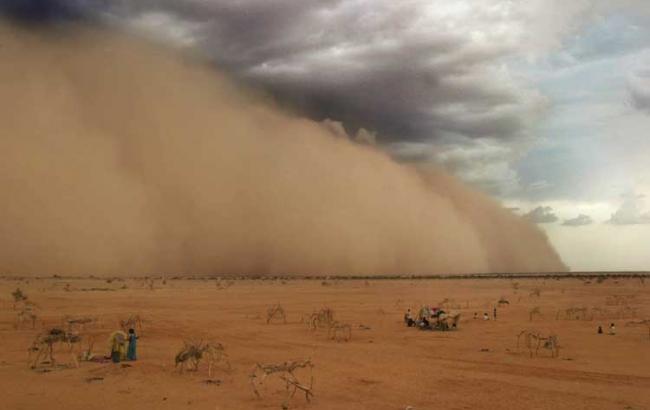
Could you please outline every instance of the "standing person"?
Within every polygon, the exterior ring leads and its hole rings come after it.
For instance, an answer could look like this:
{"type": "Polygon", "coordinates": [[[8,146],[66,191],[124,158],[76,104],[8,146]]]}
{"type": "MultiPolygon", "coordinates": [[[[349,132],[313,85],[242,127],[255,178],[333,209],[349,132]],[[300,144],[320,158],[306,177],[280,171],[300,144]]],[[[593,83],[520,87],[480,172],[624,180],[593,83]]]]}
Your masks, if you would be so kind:
{"type": "Polygon", "coordinates": [[[497,311],[496,307],[494,307],[493,312],[493,317],[495,321],[497,318],[497,311]]]}
{"type": "Polygon", "coordinates": [[[489,320],[489,316],[487,312],[484,312],[483,318],[486,322],[487,321],[489,320]]]}
{"type": "Polygon", "coordinates": [[[603,334],[603,331],[602,326],[599,325],[597,331],[598,334],[603,334]]]}
{"type": "Polygon", "coordinates": [[[138,336],[135,333],[134,329],[130,328],[128,332],[128,343],[127,356],[127,360],[132,361],[133,361],[137,360],[136,349],[138,336]]]}
{"type": "Polygon", "coordinates": [[[125,347],[127,335],[121,331],[116,331],[111,334],[109,341],[111,352],[111,359],[114,363],[118,363],[125,358],[125,347]]]}

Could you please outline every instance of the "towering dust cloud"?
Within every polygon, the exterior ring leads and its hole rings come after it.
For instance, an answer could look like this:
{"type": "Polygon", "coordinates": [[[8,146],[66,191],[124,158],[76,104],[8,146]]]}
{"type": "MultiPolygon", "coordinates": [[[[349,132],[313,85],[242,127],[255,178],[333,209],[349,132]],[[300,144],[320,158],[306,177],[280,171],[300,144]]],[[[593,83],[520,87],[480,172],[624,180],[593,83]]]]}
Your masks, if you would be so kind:
{"type": "Polygon", "coordinates": [[[79,28],[29,30],[6,23],[0,24],[0,253],[0,274],[143,274],[147,273],[240,274],[416,274],[506,271],[554,271],[566,269],[541,231],[440,172],[423,173],[396,163],[378,150],[337,138],[321,124],[289,115],[227,80],[206,63],[120,35],[97,29],[79,28]]]}

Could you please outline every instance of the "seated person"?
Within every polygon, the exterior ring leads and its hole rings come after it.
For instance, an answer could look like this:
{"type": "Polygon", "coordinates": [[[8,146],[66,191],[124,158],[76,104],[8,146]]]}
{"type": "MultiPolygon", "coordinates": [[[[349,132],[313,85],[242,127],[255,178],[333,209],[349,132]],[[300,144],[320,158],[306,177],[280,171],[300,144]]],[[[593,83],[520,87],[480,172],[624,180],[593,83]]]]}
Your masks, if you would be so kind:
{"type": "Polygon", "coordinates": [[[404,316],[404,320],[405,324],[409,327],[411,327],[415,325],[415,322],[412,317],[410,308],[408,309],[404,316]]]}

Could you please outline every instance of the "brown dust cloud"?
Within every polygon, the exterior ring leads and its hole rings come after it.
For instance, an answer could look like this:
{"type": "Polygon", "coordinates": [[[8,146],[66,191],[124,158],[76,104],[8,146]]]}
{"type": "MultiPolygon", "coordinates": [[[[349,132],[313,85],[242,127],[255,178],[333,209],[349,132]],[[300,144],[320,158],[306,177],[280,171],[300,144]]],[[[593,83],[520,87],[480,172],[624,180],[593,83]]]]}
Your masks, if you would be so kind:
{"type": "Polygon", "coordinates": [[[423,172],[395,162],[379,150],[338,137],[320,123],[285,112],[261,96],[234,83],[198,57],[162,48],[111,30],[83,27],[31,29],[0,21],[0,274],[25,275],[91,275],[194,274],[329,275],[420,274],[485,272],[559,271],[567,269],[540,230],[439,170],[423,172]]]}

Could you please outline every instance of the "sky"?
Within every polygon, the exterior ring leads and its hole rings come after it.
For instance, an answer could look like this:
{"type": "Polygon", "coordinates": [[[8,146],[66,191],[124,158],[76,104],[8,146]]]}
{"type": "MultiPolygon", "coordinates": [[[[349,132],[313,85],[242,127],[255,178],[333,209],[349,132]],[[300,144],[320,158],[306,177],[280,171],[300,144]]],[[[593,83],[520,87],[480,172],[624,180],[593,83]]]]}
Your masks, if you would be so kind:
{"type": "Polygon", "coordinates": [[[420,166],[439,165],[541,227],[572,270],[650,270],[650,26],[650,5],[647,0],[275,0],[78,0],[63,1],[4,0],[2,10],[27,20],[85,19],[132,30],[170,46],[195,50],[242,82],[261,89],[294,112],[321,121],[363,143],[375,144],[399,161],[420,166]]]}

